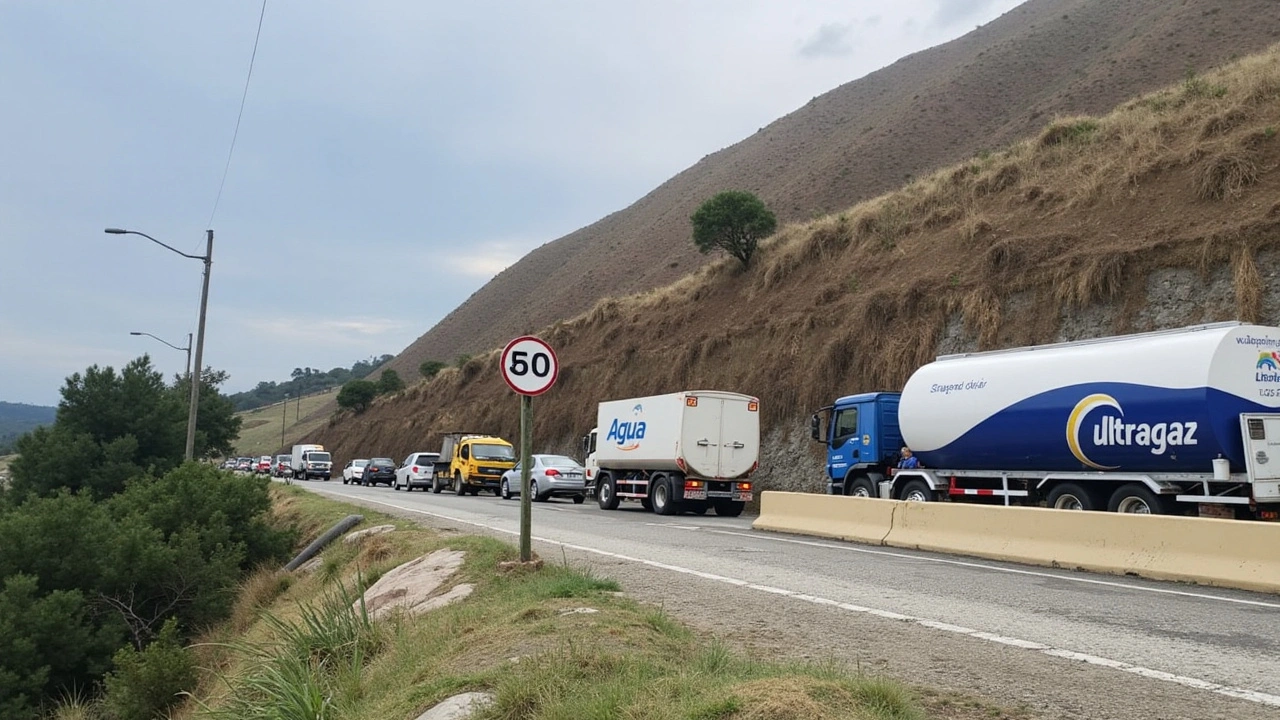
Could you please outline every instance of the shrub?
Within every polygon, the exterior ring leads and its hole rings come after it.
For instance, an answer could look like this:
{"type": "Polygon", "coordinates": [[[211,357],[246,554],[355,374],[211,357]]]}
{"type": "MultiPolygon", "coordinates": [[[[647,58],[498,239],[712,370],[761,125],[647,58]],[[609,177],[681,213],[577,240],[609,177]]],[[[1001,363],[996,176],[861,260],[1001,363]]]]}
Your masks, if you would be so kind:
{"type": "Polygon", "coordinates": [[[343,385],[337,396],[336,401],[341,408],[353,410],[358,413],[363,412],[378,394],[379,390],[379,385],[371,381],[361,379],[349,381],[343,385]]]}
{"type": "Polygon", "coordinates": [[[431,379],[446,367],[443,362],[432,360],[426,360],[419,367],[420,374],[427,379],[431,379]]]}
{"type": "Polygon", "coordinates": [[[191,653],[180,643],[176,620],[169,619],[153,643],[141,651],[126,647],[117,652],[114,658],[114,670],[105,677],[104,707],[109,715],[116,720],[152,720],[180,700],[181,694],[194,688],[198,677],[196,663],[191,653]]]}

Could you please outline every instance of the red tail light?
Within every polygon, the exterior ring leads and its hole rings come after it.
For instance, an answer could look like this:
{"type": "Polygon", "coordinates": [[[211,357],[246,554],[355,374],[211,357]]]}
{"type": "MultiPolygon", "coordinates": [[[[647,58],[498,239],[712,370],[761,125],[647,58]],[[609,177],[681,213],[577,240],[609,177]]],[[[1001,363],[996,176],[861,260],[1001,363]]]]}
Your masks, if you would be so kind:
{"type": "Polygon", "coordinates": [[[417,466],[413,466],[411,469],[412,472],[416,474],[419,473],[419,470],[417,466]]]}
{"type": "Polygon", "coordinates": [[[554,468],[550,468],[545,471],[545,475],[549,477],[555,477],[561,474],[559,471],[554,468]]]}

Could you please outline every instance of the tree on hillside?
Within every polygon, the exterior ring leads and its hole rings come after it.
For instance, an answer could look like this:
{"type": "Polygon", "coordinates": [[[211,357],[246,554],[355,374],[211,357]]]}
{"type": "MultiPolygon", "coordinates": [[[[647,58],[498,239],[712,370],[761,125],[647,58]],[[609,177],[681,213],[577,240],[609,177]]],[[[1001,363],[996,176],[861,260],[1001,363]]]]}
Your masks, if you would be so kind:
{"type": "Polygon", "coordinates": [[[714,249],[719,249],[736,258],[745,266],[749,265],[760,240],[772,234],[777,226],[776,218],[760,199],[750,192],[734,190],[719,193],[701,205],[691,217],[694,241],[700,252],[707,253],[714,249]]]}
{"type": "Polygon", "coordinates": [[[391,369],[387,369],[382,372],[378,383],[378,390],[379,394],[389,394],[405,389],[405,384],[396,371],[391,369]]]}
{"type": "Polygon", "coordinates": [[[353,410],[358,413],[363,412],[378,394],[378,384],[371,381],[361,379],[359,380],[352,380],[343,385],[337,396],[336,401],[341,408],[353,410]]]}
{"type": "Polygon", "coordinates": [[[427,379],[431,379],[441,371],[446,366],[443,362],[432,360],[426,360],[419,367],[420,374],[427,379]]]}
{"type": "MultiPolygon", "coordinates": [[[[127,364],[121,371],[95,366],[67,378],[53,426],[41,427],[17,441],[18,458],[12,464],[12,489],[19,494],[50,495],[65,487],[74,492],[84,489],[99,498],[118,493],[129,479],[150,474],[162,474],[182,463],[185,447],[190,381],[181,375],[169,386],[145,355],[127,364]]],[[[227,378],[226,373],[207,368],[203,374],[196,432],[196,457],[227,452],[238,435],[241,422],[227,398],[216,389],[227,378]]]]}

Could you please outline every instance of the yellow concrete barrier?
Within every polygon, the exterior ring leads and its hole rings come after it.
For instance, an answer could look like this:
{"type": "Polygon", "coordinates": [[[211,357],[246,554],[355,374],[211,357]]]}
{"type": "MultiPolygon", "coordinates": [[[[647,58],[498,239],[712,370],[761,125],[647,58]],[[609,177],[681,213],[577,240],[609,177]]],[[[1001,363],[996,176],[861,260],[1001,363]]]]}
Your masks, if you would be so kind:
{"type": "Polygon", "coordinates": [[[829,537],[866,543],[881,544],[891,527],[891,520],[897,501],[838,496],[830,496],[788,492],[766,491],[761,494],[761,513],[752,526],[756,529],[829,537]]]}
{"type": "Polygon", "coordinates": [[[762,493],[762,512],[755,528],[850,539],[878,544],[1049,566],[1195,583],[1274,593],[1280,592],[1280,524],[1173,516],[1147,516],[949,503],[913,503],[788,493],[762,493]],[[890,528],[884,535],[871,529],[886,521],[890,528]]]}

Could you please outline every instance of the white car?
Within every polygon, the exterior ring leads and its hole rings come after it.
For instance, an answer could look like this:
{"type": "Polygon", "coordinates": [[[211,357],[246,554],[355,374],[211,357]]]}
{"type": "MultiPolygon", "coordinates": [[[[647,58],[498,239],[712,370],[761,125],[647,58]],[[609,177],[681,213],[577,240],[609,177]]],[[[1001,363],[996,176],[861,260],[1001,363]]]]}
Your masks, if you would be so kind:
{"type": "Polygon", "coordinates": [[[345,466],[342,472],[343,484],[353,483],[358,484],[362,483],[364,467],[371,461],[368,459],[354,459],[345,466]]]}
{"type": "MultiPolygon", "coordinates": [[[[584,503],[586,490],[585,467],[574,459],[566,456],[543,454],[535,454],[530,469],[530,493],[532,500],[542,502],[554,496],[570,496],[575,504],[584,503]]],[[[521,495],[521,481],[522,463],[518,462],[513,468],[505,472],[500,483],[500,495],[504,500],[521,495]]]]}
{"type": "Polygon", "coordinates": [[[441,454],[433,452],[420,452],[409,455],[397,470],[392,489],[399,490],[403,487],[407,491],[412,491],[416,486],[426,490],[431,487],[434,479],[434,463],[439,460],[441,454]]]}

